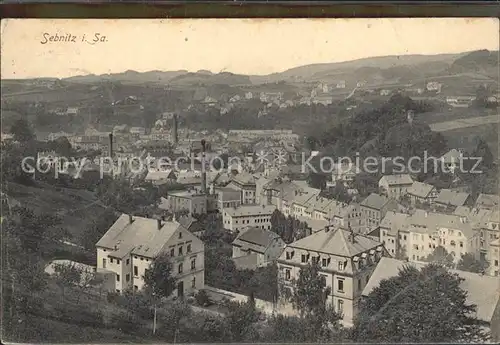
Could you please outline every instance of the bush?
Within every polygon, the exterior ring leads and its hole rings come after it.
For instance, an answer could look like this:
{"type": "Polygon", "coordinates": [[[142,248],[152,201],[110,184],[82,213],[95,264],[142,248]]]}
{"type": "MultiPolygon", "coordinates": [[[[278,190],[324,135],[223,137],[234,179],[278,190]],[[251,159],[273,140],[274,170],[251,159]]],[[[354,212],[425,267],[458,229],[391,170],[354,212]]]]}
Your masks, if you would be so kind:
{"type": "Polygon", "coordinates": [[[195,298],[196,302],[199,306],[203,306],[205,307],[213,304],[211,302],[207,293],[205,290],[201,290],[196,294],[195,298]]]}

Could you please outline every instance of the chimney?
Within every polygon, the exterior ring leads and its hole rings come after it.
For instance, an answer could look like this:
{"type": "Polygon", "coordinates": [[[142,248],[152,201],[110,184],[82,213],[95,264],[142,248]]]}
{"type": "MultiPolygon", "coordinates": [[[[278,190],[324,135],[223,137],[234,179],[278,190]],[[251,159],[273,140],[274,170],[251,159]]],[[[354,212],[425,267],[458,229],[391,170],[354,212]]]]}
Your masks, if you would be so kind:
{"type": "Polygon", "coordinates": [[[206,194],[207,190],[206,189],[206,176],[205,157],[206,147],[206,143],[204,139],[201,140],[202,150],[202,165],[201,170],[202,168],[201,181],[201,188],[202,194],[206,194]]]}
{"type": "Polygon", "coordinates": [[[157,220],[157,229],[160,230],[162,226],[162,222],[160,218],[158,219],[157,220]]]}
{"type": "Polygon", "coordinates": [[[113,158],[113,134],[111,133],[109,133],[109,157],[113,158]]]}
{"type": "Polygon", "coordinates": [[[134,220],[132,216],[132,215],[129,214],[128,216],[129,218],[129,224],[132,224],[134,220]]]}
{"type": "Polygon", "coordinates": [[[178,143],[178,125],[177,114],[174,113],[173,116],[173,136],[174,144],[177,145],[178,143]]]}

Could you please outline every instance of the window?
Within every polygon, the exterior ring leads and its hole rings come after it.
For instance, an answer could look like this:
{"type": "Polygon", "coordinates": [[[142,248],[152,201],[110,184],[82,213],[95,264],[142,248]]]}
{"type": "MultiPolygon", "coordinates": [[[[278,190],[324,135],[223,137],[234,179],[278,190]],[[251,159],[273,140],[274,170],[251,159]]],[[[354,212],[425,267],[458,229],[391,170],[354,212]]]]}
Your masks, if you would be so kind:
{"type": "Polygon", "coordinates": [[[130,259],[127,259],[126,262],[127,265],[131,264],[130,263],[130,259]]]}
{"type": "Polygon", "coordinates": [[[113,263],[113,258],[110,258],[110,263],[113,263]]]}
{"type": "Polygon", "coordinates": [[[187,253],[190,253],[191,251],[191,244],[187,244],[187,253]]]}
{"type": "Polygon", "coordinates": [[[463,242],[460,242],[460,248],[463,248],[463,242]]]}
{"type": "Polygon", "coordinates": [[[403,236],[404,240],[408,239],[406,237],[406,235],[403,236]]]}
{"type": "Polygon", "coordinates": [[[116,289],[116,292],[119,293],[120,293],[120,289],[116,289]]]}
{"type": "Polygon", "coordinates": [[[328,265],[328,260],[325,258],[323,258],[322,261],[322,266],[324,266],[324,267],[328,265]]]}
{"type": "Polygon", "coordinates": [[[344,292],[344,280],[338,279],[337,282],[337,290],[340,292],[344,292]]]}
{"type": "Polygon", "coordinates": [[[196,288],[196,279],[194,276],[191,283],[191,287],[193,288],[196,288]]]}
{"type": "Polygon", "coordinates": [[[307,262],[307,256],[304,254],[302,254],[301,257],[301,262],[303,263],[307,262]]]}
{"type": "Polygon", "coordinates": [[[130,274],[126,274],[126,282],[129,282],[130,280],[130,274]]]}
{"type": "Polygon", "coordinates": [[[138,274],[138,266],[134,266],[134,276],[136,276],[137,278],[138,274]]]}
{"type": "Polygon", "coordinates": [[[182,232],[179,232],[179,234],[178,238],[181,239],[182,239],[182,232]]]}
{"type": "Polygon", "coordinates": [[[339,271],[343,271],[345,267],[344,262],[338,262],[338,269],[339,271]]]}
{"type": "Polygon", "coordinates": [[[291,278],[291,273],[289,269],[286,269],[285,272],[285,280],[290,280],[291,278]]]}
{"type": "Polygon", "coordinates": [[[118,258],[117,260],[117,264],[120,264],[120,260],[118,258]]]}
{"type": "Polygon", "coordinates": [[[106,268],[106,260],[107,259],[103,258],[103,268],[106,268]]]}
{"type": "Polygon", "coordinates": [[[118,273],[116,276],[116,281],[119,282],[120,282],[120,276],[118,273]]]}
{"type": "Polygon", "coordinates": [[[138,291],[138,286],[136,285],[134,285],[134,290],[137,291],[138,291]]]}
{"type": "Polygon", "coordinates": [[[192,259],[191,262],[191,270],[194,270],[196,266],[196,259],[192,259]]]}
{"type": "Polygon", "coordinates": [[[494,262],[495,266],[499,266],[499,261],[498,260],[494,260],[496,261],[494,262]]]}
{"type": "Polygon", "coordinates": [[[179,274],[183,273],[183,265],[181,262],[178,266],[178,272],[179,274]]]}
{"type": "Polygon", "coordinates": [[[183,255],[183,247],[181,246],[179,247],[178,248],[178,254],[179,256],[183,255]]]}
{"type": "Polygon", "coordinates": [[[337,302],[337,311],[338,313],[342,313],[343,311],[343,305],[344,301],[340,299],[337,302]]]}

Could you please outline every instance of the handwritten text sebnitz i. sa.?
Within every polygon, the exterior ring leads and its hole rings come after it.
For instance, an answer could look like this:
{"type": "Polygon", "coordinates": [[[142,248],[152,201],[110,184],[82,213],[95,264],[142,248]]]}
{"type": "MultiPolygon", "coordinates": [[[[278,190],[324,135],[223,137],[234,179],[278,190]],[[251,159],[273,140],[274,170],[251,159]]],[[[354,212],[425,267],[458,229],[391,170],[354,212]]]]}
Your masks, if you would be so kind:
{"type": "Polygon", "coordinates": [[[45,32],[40,42],[41,44],[66,42],[71,43],[76,43],[83,42],[94,45],[94,44],[107,42],[107,37],[100,33],[96,33],[88,36],[84,34],[80,36],[71,34],[70,33],[62,35],[60,34],[52,34],[45,32]]]}

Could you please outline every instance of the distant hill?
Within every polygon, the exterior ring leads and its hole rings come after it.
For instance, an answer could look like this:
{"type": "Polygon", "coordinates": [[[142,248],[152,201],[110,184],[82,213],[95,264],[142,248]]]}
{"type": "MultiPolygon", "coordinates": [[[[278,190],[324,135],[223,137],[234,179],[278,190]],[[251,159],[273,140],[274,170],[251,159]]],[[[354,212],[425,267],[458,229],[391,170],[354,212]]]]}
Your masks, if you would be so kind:
{"type": "Polygon", "coordinates": [[[369,74],[374,72],[378,69],[387,69],[402,66],[414,66],[418,65],[429,66],[434,66],[431,64],[440,63],[442,67],[449,66],[458,58],[468,53],[462,53],[458,54],[420,55],[387,56],[366,58],[344,62],[332,63],[314,64],[293,68],[280,73],[276,73],[265,76],[252,76],[251,78],[253,83],[266,82],[272,82],[280,80],[288,80],[292,79],[317,81],[323,78],[329,79],[333,76],[351,72],[359,69],[369,74]]]}
{"type": "Polygon", "coordinates": [[[207,71],[199,71],[195,73],[188,73],[179,75],[171,79],[169,83],[173,85],[214,85],[218,84],[229,85],[242,85],[251,84],[250,78],[247,76],[235,74],[227,72],[218,73],[218,74],[207,73],[207,71]]]}
{"type": "Polygon", "coordinates": [[[63,79],[70,82],[93,83],[103,81],[118,81],[128,83],[142,83],[146,82],[157,83],[168,83],[171,79],[188,72],[186,70],[172,71],[165,71],[167,72],[159,71],[140,72],[129,70],[122,73],[96,75],[77,76],[63,79]]]}
{"type": "Polygon", "coordinates": [[[95,83],[104,81],[117,82],[128,84],[154,83],[161,85],[167,84],[182,88],[191,86],[204,87],[212,85],[247,86],[253,85],[276,84],[283,86],[293,84],[300,84],[310,82],[323,82],[334,83],[345,79],[348,88],[352,88],[358,81],[365,80],[373,86],[378,84],[383,85],[422,81],[427,78],[447,77],[451,75],[473,73],[487,79],[498,79],[498,51],[480,50],[476,51],[454,54],[389,56],[373,57],[344,62],[314,64],[296,67],[282,72],[261,76],[253,75],[249,76],[227,72],[215,73],[202,69],[195,72],[189,72],[185,70],[171,71],[158,71],[140,72],[129,70],[122,73],[70,77],[62,80],[74,83],[95,83]]]}
{"type": "Polygon", "coordinates": [[[499,65],[499,52],[497,51],[480,50],[469,53],[458,58],[450,65],[449,72],[452,73],[476,72],[483,73],[490,73],[494,70],[497,70],[499,65]]]}

